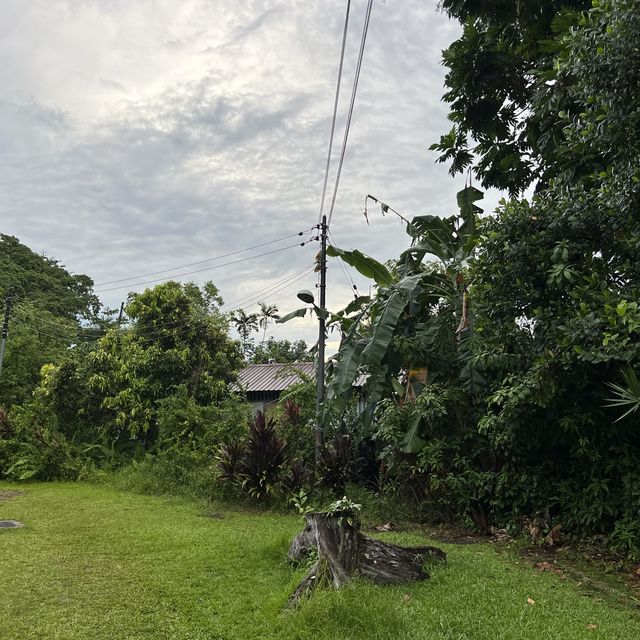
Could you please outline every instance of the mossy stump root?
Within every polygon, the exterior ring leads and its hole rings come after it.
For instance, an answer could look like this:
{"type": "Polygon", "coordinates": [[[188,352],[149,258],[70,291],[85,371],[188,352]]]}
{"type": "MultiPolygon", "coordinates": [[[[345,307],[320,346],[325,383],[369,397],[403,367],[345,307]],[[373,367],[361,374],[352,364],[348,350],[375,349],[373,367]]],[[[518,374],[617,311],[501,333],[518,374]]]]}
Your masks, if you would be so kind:
{"type": "Polygon", "coordinates": [[[429,575],[422,569],[426,561],[445,561],[446,555],[440,548],[429,546],[403,547],[369,538],[360,533],[360,520],[352,513],[320,513],[305,514],[306,525],[303,531],[293,539],[288,552],[289,562],[297,564],[317,550],[317,560],[291,596],[288,606],[294,606],[302,596],[309,593],[319,585],[324,584],[339,588],[355,577],[363,577],[377,584],[399,584],[426,579],[429,575]]]}

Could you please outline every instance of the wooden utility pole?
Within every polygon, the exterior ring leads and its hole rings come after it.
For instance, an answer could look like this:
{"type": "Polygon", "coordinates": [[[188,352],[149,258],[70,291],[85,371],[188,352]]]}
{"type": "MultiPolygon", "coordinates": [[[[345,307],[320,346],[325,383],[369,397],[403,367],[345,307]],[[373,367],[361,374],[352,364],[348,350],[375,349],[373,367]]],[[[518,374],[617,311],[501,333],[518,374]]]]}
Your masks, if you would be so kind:
{"type": "Polygon", "coordinates": [[[320,236],[321,246],[319,267],[320,271],[319,328],[317,372],[317,406],[315,444],[315,458],[316,466],[319,464],[324,446],[324,405],[325,391],[324,376],[325,372],[326,304],[327,241],[327,223],[325,214],[322,218],[320,229],[320,236]]]}
{"type": "Polygon", "coordinates": [[[124,302],[121,302],[121,304],[117,321],[117,325],[119,329],[120,328],[123,317],[124,309],[124,302]]]}
{"type": "Polygon", "coordinates": [[[2,371],[3,361],[7,337],[8,335],[8,328],[12,302],[11,289],[7,289],[5,296],[5,302],[6,302],[4,318],[0,338],[0,375],[2,371]]]}

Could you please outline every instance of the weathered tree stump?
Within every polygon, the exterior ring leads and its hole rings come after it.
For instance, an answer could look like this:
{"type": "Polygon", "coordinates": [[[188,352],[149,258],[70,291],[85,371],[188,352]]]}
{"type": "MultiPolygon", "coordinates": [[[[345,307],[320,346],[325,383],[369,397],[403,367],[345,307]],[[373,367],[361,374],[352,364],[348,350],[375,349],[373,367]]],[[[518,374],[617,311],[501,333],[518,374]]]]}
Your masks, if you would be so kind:
{"type": "Polygon", "coordinates": [[[318,558],[290,598],[289,605],[294,607],[300,598],[320,585],[332,586],[337,589],[355,577],[363,577],[377,584],[399,584],[426,579],[428,575],[422,568],[427,561],[444,561],[447,554],[438,548],[430,546],[412,547],[402,547],[366,537],[360,531],[360,521],[353,513],[320,513],[305,514],[306,525],[303,531],[293,539],[288,552],[288,560],[293,563],[298,563],[316,551],[318,558]]]}

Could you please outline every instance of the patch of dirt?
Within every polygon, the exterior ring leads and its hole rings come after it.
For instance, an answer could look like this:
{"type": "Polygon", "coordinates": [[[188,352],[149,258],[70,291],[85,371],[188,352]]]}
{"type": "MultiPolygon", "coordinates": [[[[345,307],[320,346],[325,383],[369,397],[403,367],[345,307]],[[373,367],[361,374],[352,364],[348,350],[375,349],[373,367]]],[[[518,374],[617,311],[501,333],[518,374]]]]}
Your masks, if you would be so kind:
{"type": "Polygon", "coordinates": [[[489,534],[482,534],[477,531],[454,525],[427,525],[407,522],[403,523],[383,522],[366,527],[365,531],[374,533],[385,532],[414,532],[423,534],[428,539],[439,542],[451,544],[474,544],[492,542],[504,542],[505,538],[501,530],[497,530],[489,534]]]}
{"type": "Polygon", "coordinates": [[[424,535],[428,538],[440,542],[459,545],[485,543],[494,540],[494,536],[479,533],[479,532],[460,527],[444,525],[434,527],[430,526],[422,526],[421,529],[424,535]]]}
{"type": "Polygon", "coordinates": [[[599,600],[605,599],[620,606],[640,611],[640,566],[626,566],[616,557],[580,547],[561,546],[563,547],[526,547],[520,550],[520,555],[530,562],[533,567],[539,571],[556,573],[562,580],[572,581],[587,596],[599,600]]]}
{"type": "Polygon", "coordinates": [[[6,501],[25,495],[25,492],[19,491],[9,490],[4,491],[0,491],[0,502],[6,501]]]}

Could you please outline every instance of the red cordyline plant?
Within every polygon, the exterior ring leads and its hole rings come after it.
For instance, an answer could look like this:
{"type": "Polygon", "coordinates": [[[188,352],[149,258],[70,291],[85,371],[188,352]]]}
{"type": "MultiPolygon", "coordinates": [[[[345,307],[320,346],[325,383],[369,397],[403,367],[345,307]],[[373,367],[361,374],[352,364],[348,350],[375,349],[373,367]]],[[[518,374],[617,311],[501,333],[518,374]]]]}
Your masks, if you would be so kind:
{"type": "Polygon", "coordinates": [[[286,399],[282,406],[283,413],[283,417],[287,423],[294,424],[299,422],[301,415],[301,407],[292,400],[290,399],[286,399]]]}
{"type": "Polygon", "coordinates": [[[268,418],[259,410],[250,422],[248,436],[245,443],[233,442],[221,446],[216,457],[220,471],[220,478],[239,484],[252,498],[261,501],[267,498],[273,491],[287,461],[287,449],[286,442],[277,435],[273,419],[268,418]]]}

